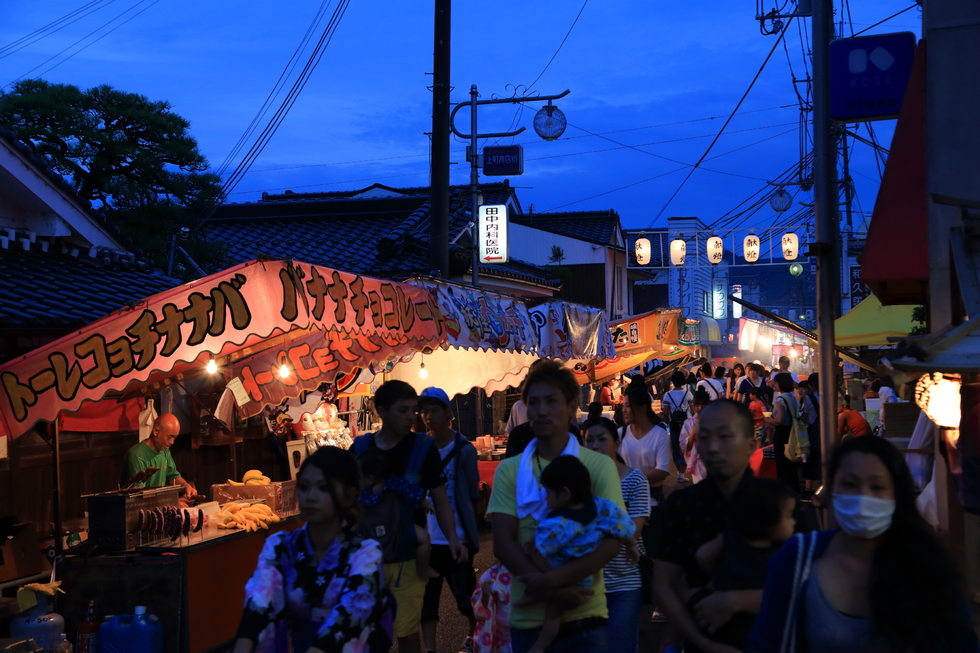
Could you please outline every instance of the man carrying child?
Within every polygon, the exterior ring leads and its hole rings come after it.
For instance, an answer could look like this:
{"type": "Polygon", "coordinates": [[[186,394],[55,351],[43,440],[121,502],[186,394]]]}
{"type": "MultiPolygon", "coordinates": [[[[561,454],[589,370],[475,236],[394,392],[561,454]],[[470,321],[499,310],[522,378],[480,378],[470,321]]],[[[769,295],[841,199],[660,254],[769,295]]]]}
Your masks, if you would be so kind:
{"type": "Polygon", "coordinates": [[[576,456],[589,472],[591,496],[610,501],[621,510],[625,510],[616,466],[610,458],[579,446],[578,440],[569,436],[568,425],[579,399],[579,386],[572,373],[557,363],[546,360],[529,373],[524,385],[523,398],[527,406],[529,421],[535,437],[520,456],[502,461],[496,472],[488,513],[493,515],[494,553],[513,575],[510,627],[514,653],[525,653],[534,647],[544,623],[546,604],[562,604],[565,608],[555,641],[544,650],[550,653],[605,653],[607,649],[606,631],[607,613],[602,568],[620,551],[621,541],[613,537],[604,537],[595,550],[548,571],[540,571],[524,545],[534,541],[537,525],[551,514],[541,480],[542,470],[561,455],[576,456]]]}

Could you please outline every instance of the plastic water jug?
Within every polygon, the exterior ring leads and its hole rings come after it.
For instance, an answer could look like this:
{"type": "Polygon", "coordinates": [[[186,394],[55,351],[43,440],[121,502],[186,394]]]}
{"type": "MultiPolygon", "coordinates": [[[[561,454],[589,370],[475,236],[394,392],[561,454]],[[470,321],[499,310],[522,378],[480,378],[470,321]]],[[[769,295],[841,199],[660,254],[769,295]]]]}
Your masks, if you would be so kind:
{"type": "Polygon", "coordinates": [[[163,653],[163,626],[155,615],[147,614],[145,606],[137,606],[134,615],[117,615],[100,626],[98,638],[99,653],[163,653]]]}
{"type": "Polygon", "coordinates": [[[51,611],[50,603],[45,595],[37,593],[37,605],[14,619],[10,625],[10,636],[16,638],[32,638],[46,652],[52,651],[59,643],[61,634],[65,631],[63,616],[51,611]]]}

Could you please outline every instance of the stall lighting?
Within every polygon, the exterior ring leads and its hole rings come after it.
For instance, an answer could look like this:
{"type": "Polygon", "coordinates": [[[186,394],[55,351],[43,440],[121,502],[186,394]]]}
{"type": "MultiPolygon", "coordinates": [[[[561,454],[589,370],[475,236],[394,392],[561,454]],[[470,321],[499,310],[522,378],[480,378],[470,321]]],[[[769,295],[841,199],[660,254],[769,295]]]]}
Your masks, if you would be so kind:
{"type": "Polygon", "coordinates": [[[709,262],[713,265],[720,263],[723,259],[724,251],[724,245],[722,239],[716,235],[707,239],[706,244],[706,255],[709,262]]]}
{"type": "Polygon", "coordinates": [[[675,266],[680,266],[684,265],[686,254],[686,242],[681,238],[676,238],[671,243],[670,247],[671,263],[675,266]]]}
{"type": "Polygon", "coordinates": [[[206,369],[207,373],[211,374],[215,374],[218,368],[216,362],[213,358],[208,361],[206,365],[206,369]]]}
{"type": "Polygon", "coordinates": [[[422,379],[426,379],[428,376],[428,372],[425,368],[424,362],[420,364],[419,374],[419,378],[422,379]]]}
{"type": "Polygon", "coordinates": [[[959,374],[944,374],[937,372],[922,376],[916,384],[915,391],[915,402],[926,414],[929,418],[939,426],[945,428],[960,429],[961,410],[960,389],[961,383],[959,374]]]}
{"type": "Polygon", "coordinates": [[[790,350],[790,355],[793,359],[794,358],[798,357],[798,353],[797,350],[793,349],[790,350]]]}
{"type": "Polygon", "coordinates": [[[753,233],[751,233],[743,239],[743,247],[744,259],[749,263],[753,263],[757,262],[760,256],[761,247],[759,237],[753,233]]]}
{"type": "Polygon", "coordinates": [[[784,258],[788,261],[793,261],[798,257],[799,251],[799,241],[798,236],[794,233],[787,233],[782,236],[781,243],[784,258]]]}
{"type": "Polygon", "coordinates": [[[651,244],[648,238],[646,238],[645,233],[641,232],[640,236],[635,242],[635,257],[638,265],[648,265],[651,259],[651,244]]]}
{"type": "Polygon", "coordinates": [[[290,374],[288,366],[286,364],[282,364],[279,369],[279,376],[284,379],[289,377],[290,374]]]}

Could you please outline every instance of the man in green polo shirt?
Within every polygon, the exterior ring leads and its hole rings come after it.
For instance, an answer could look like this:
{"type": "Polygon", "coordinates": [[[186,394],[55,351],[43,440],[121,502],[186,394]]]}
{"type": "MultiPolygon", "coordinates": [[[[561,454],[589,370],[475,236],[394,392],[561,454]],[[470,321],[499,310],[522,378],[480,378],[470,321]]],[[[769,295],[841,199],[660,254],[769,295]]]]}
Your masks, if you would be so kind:
{"type": "Polygon", "coordinates": [[[179,433],[180,425],[175,415],[166,413],[160,415],[155,421],[149,438],[131,447],[127,453],[123,464],[122,482],[126,481],[147,468],[158,467],[158,471],[141,484],[136,484],[137,487],[160,487],[170,485],[185,485],[185,499],[191,499],[197,494],[194,488],[185,481],[177,470],[169,449],[179,433]]]}
{"type": "Polygon", "coordinates": [[[538,522],[547,516],[548,510],[540,480],[541,470],[562,454],[576,455],[589,471],[593,496],[610,500],[625,511],[617,468],[611,459],[580,446],[567,427],[576,407],[580,388],[572,373],[554,361],[545,361],[536,366],[526,377],[523,393],[534,438],[520,456],[502,460],[495,474],[493,490],[487,512],[492,514],[494,553],[513,575],[510,620],[513,653],[525,653],[533,646],[543,623],[546,600],[557,600],[567,606],[556,641],[546,649],[546,653],[607,653],[606,624],[608,615],[602,569],[619,551],[621,543],[618,539],[606,538],[595,551],[547,572],[539,572],[524,550],[524,544],[533,540],[538,522]],[[582,587],[579,582],[591,575],[592,581],[589,589],[582,587]]]}

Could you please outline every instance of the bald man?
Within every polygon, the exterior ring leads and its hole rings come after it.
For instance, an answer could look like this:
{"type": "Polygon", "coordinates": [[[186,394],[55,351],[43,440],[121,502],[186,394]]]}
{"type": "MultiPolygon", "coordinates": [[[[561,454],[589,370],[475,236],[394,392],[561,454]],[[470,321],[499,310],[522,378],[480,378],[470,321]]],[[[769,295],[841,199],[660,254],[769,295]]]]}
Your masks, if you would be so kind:
{"type": "Polygon", "coordinates": [[[181,476],[177,470],[169,449],[179,433],[180,425],[175,415],[166,413],[160,415],[155,421],[149,437],[130,448],[125,457],[122,476],[123,483],[143,470],[152,467],[159,467],[159,471],[152,475],[145,483],[135,485],[146,487],[158,487],[168,485],[183,485],[186,489],[186,498],[192,498],[197,492],[181,476]]]}

